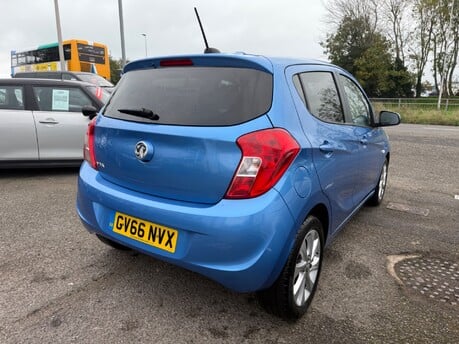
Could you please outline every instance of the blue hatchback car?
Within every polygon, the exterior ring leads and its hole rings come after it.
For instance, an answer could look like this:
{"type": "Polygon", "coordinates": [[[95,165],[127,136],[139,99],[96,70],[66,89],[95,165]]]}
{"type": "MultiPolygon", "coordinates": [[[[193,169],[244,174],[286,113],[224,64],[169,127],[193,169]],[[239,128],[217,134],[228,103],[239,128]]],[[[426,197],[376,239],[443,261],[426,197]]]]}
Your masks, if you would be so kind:
{"type": "Polygon", "coordinates": [[[293,60],[241,54],[203,54],[142,59],[126,65],[122,78],[107,105],[89,125],[84,146],[85,160],[79,174],[77,204],[78,213],[86,228],[104,242],[118,249],[133,249],[202,274],[235,291],[244,292],[257,291],[261,301],[270,311],[284,318],[300,318],[311,302],[318,283],[324,248],[359,208],[367,202],[378,206],[385,193],[390,152],[388,139],[381,127],[399,124],[399,114],[384,111],[375,116],[369,101],[359,85],[350,74],[336,66],[312,60],[293,60]]]}

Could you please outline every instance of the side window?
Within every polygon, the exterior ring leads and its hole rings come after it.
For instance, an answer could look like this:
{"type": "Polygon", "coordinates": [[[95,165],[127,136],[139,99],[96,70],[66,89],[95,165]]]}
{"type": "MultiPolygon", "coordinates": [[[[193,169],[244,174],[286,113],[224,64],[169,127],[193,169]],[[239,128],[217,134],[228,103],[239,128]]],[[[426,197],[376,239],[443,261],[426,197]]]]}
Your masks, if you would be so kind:
{"type": "Polygon", "coordinates": [[[306,105],[306,102],[303,91],[299,77],[299,75],[294,75],[293,78],[293,82],[296,89],[300,97],[305,105],[306,105]]]}
{"type": "Polygon", "coordinates": [[[344,91],[350,108],[351,116],[353,124],[364,126],[367,126],[371,124],[371,114],[369,105],[365,97],[359,87],[350,79],[340,74],[340,79],[344,87],[344,91]]]}
{"type": "Polygon", "coordinates": [[[62,73],[62,79],[65,80],[78,80],[74,75],[67,73],[62,73]]]}
{"type": "Polygon", "coordinates": [[[305,95],[307,108],[313,115],[323,121],[335,123],[343,123],[344,121],[342,106],[334,79],[332,73],[328,72],[307,72],[300,75],[300,79],[305,95]]]}
{"type": "Polygon", "coordinates": [[[35,95],[40,111],[55,111],[80,112],[83,106],[88,105],[93,105],[91,100],[80,88],[69,88],[47,87],[49,86],[41,87],[35,86],[37,87],[33,87],[35,95]]]}
{"type": "Polygon", "coordinates": [[[82,108],[83,107],[89,105],[94,105],[92,101],[87,94],[86,94],[79,88],[71,88],[70,91],[70,100],[69,98],[70,106],[69,104],[70,110],[68,111],[77,112],[81,112],[82,108]]]}
{"type": "Polygon", "coordinates": [[[0,109],[7,109],[20,110],[24,109],[23,88],[19,86],[8,86],[0,86],[0,109]]]}

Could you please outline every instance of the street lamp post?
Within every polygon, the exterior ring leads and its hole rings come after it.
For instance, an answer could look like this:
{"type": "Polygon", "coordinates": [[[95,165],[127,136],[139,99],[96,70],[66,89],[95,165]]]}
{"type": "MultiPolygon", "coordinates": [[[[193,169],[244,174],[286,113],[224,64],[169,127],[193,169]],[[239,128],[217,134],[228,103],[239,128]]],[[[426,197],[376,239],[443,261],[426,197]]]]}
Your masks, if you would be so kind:
{"type": "Polygon", "coordinates": [[[145,33],[140,34],[143,36],[144,36],[145,50],[145,54],[146,58],[148,56],[147,45],[147,34],[145,33]]]}
{"type": "Polygon", "coordinates": [[[55,10],[56,25],[57,29],[58,41],[58,50],[59,54],[60,66],[62,71],[66,71],[66,67],[65,62],[63,47],[62,33],[61,29],[60,18],[58,2],[58,0],[54,0],[55,10]]]}
{"type": "Polygon", "coordinates": [[[122,0],[118,0],[119,13],[120,29],[121,44],[122,56],[122,67],[123,69],[126,63],[125,41],[124,32],[123,10],[122,7],[122,0]]]}

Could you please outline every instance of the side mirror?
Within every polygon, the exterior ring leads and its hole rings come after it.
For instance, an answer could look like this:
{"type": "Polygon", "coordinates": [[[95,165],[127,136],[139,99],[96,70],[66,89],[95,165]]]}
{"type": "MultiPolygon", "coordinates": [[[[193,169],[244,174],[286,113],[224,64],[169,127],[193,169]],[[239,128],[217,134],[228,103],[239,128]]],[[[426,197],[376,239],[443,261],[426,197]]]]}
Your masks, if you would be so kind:
{"type": "Polygon", "coordinates": [[[400,124],[401,120],[401,118],[399,114],[394,112],[388,111],[381,111],[379,114],[379,123],[377,123],[378,128],[379,127],[388,126],[394,126],[400,124]]]}
{"type": "Polygon", "coordinates": [[[95,107],[90,105],[85,105],[87,106],[83,106],[82,111],[82,112],[84,116],[89,117],[89,119],[92,119],[97,116],[97,111],[98,111],[95,107]]]}

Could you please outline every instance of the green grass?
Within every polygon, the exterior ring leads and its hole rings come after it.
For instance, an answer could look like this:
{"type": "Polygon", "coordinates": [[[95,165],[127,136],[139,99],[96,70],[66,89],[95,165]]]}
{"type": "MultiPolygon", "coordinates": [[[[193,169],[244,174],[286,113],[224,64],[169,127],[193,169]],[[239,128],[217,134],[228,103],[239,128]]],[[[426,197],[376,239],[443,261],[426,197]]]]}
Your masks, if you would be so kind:
{"type": "Polygon", "coordinates": [[[438,125],[442,125],[459,126],[459,110],[448,111],[444,111],[423,109],[412,109],[407,108],[405,109],[401,109],[400,114],[402,118],[402,123],[425,124],[438,125]]]}
{"type": "Polygon", "coordinates": [[[459,126],[459,106],[451,106],[447,111],[443,110],[437,110],[435,106],[420,106],[412,104],[403,104],[400,106],[393,104],[373,103],[376,112],[383,110],[387,110],[396,112],[400,114],[402,119],[402,123],[421,124],[440,125],[459,126]]]}

